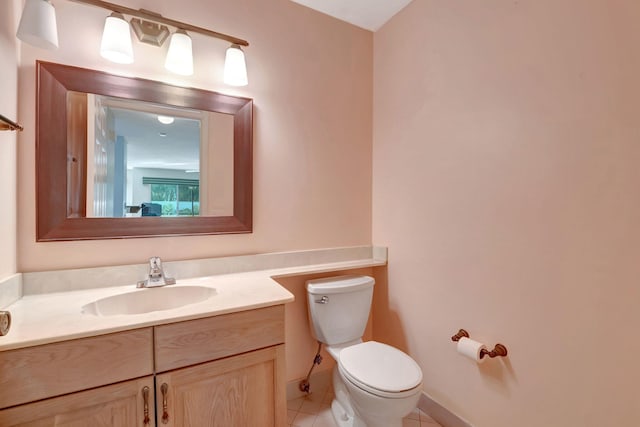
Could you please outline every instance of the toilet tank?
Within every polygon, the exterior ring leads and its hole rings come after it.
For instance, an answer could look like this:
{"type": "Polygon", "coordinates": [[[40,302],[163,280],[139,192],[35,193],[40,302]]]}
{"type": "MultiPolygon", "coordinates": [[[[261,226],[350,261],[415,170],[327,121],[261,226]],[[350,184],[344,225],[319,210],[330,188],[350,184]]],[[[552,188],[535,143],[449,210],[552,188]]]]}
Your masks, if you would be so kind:
{"type": "Polygon", "coordinates": [[[336,345],[362,338],[369,316],[375,280],[370,276],[350,275],[310,280],[306,282],[308,301],[308,309],[312,334],[319,341],[328,345],[336,345]]]}

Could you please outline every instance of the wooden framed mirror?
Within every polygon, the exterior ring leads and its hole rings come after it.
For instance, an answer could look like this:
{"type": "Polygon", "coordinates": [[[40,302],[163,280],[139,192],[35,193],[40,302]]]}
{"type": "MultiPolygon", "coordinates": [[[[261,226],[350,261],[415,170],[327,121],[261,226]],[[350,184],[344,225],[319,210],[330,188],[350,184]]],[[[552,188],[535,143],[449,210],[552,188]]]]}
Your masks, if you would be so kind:
{"type": "MultiPolygon", "coordinates": [[[[179,87],[155,81],[114,75],[98,71],[39,61],[36,66],[37,82],[36,121],[36,200],[37,218],[36,241],[82,240],[184,235],[252,233],[252,177],[253,103],[251,99],[231,96],[199,89],[179,87]],[[122,195],[113,199],[109,196],[108,200],[120,213],[104,215],[95,213],[91,205],[105,202],[96,198],[92,183],[96,181],[90,156],[93,142],[88,144],[88,139],[95,139],[93,125],[86,122],[93,104],[86,101],[87,96],[110,100],[117,105],[133,100],[152,105],[156,113],[173,109],[184,109],[184,113],[177,111],[177,116],[186,120],[195,114],[219,113],[228,118],[229,138],[228,161],[233,165],[229,168],[229,208],[200,215],[199,208],[201,198],[192,194],[190,206],[186,208],[168,209],[160,201],[157,216],[121,217],[123,210],[139,211],[140,206],[125,206],[131,200],[122,195]]],[[[203,185],[213,180],[211,171],[199,174],[203,185]]],[[[122,177],[116,188],[125,185],[122,177]]],[[[202,139],[205,145],[207,141],[206,131],[202,139]]],[[[146,178],[146,183],[159,181],[146,178]]],[[[150,199],[146,207],[154,205],[150,199]]],[[[192,179],[183,181],[200,182],[192,179]]]]}

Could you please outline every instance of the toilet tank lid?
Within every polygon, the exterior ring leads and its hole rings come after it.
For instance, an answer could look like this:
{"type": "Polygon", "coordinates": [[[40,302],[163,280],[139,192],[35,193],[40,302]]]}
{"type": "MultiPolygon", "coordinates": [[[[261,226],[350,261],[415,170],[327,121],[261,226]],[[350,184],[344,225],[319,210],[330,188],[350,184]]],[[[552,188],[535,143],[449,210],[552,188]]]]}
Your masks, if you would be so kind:
{"type": "Polygon", "coordinates": [[[331,294],[352,292],[368,288],[373,287],[375,281],[372,277],[363,275],[343,275],[345,276],[330,277],[310,280],[306,282],[307,291],[312,294],[331,294]]]}

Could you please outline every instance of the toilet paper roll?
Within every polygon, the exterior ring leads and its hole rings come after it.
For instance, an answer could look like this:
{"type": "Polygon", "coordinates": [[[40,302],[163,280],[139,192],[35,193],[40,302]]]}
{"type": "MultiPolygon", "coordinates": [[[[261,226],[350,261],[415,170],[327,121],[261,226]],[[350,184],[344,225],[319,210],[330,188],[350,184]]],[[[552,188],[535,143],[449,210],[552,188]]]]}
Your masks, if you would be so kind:
{"type": "Polygon", "coordinates": [[[481,350],[486,349],[485,345],[477,341],[464,337],[459,339],[457,346],[457,351],[464,356],[477,362],[478,363],[483,363],[485,360],[480,358],[481,350]]]}

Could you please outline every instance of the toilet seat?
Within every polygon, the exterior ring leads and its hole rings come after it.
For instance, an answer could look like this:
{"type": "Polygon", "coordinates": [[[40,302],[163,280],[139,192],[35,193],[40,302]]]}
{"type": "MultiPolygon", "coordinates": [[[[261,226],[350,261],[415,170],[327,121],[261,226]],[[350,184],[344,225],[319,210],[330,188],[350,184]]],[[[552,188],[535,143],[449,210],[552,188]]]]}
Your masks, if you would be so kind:
{"type": "Polygon", "coordinates": [[[403,352],[389,345],[373,341],[369,341],[347,347],[340,351],[338,361],[338,367],[343,377],[357,387],[380,397],[401,398],[415,393],[415,389],[422,384],[422,373],[420,368],[412,358],[403,352]]]}

